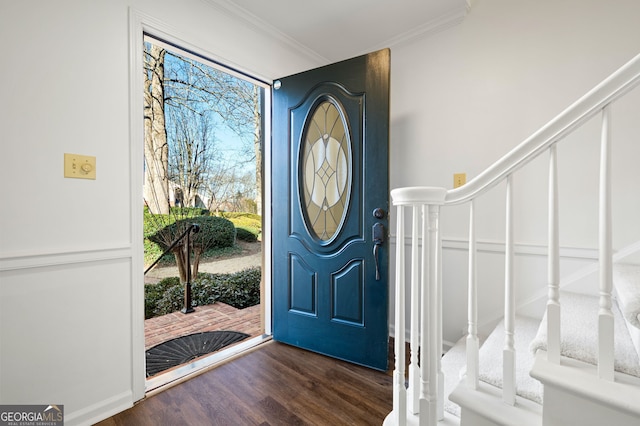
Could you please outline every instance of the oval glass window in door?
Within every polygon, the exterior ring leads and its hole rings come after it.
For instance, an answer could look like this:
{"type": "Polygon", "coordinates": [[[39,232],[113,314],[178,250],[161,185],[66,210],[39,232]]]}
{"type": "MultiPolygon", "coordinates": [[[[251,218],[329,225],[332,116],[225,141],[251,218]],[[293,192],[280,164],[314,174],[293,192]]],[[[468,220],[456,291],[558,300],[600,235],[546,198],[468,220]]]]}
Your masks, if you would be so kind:
{"type": "Polygon", "coordinates": [[[352,155],[349,135],[342,114],[337,105],[332,102],[325,100],[317,105],[305,127],[303,145],[301,152],[302,156],[300,160],[300,183],[303,203],[302,210],[309,231],[318,239],[327,242],[333,239],[339,232],[345,219],[349,200],[352,177],[351,162],[352,155]]]}

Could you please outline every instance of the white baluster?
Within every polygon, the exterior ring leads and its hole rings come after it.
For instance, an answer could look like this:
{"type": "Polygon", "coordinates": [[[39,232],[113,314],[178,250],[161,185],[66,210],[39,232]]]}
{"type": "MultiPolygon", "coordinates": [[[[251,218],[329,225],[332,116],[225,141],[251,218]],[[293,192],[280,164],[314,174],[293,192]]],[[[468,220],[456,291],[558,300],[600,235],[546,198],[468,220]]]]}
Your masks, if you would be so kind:
{"type": "Polygon", "coordinates": [[[600,211],[599,228],[600,296],[599,322],[598,333],[599,346],[598,365],[598,374],[601,379],[613,381],[614,377],[614,322],[611,308],[612,282],[612,232],[611,209],[611,182],[610,159],[610,108],[608,104],[603,110],[602,119],[601,143],[600,178],[600,194],[599,207],[600,211]]]}
{"type": "Polygon", "coordinates": [[[439,206],[431,205],[423,205],[423,239],[426,243],[427,249],[423,253],[423,268],[422,281],[423,297],[421,345],[420,361],[421,369],[421,387],[420,402],[419,425],[435,426],[437,422],[437,404],[438,382],[437,369],[439,353],[437,346],[437,330],[438,326],[437,303],[437,234],[439,206]]]}
{"type": "Polygon", "coordinates": [[[559,230],[557,164],[557,147],[554,143],[550,148],[549,178],[548,229],[548,290],[547,313],[547,334],[548,338],[547,351],[547,361],[557,364],[560,364],[561,324],[561,311],[559,299],[560,295],[559,290],[559,230]]]}
{"type": "Polygon", "coordinates": [[[479,341],[477,333],[477,285],[476,262],[476,247],[475,224],[475,201],[470,201],[469,248],[468,295],[468,333],[466,341],[466,346],[467,366],[466,377],[467,385],[473,389],[477,389],[478,385],[479,369],[479,341]]]}
{"type": "Polygon", "coordinates": [[[420,356],[420,363],[421,367],[420,376],[420,396],[419,425],[428,425],[430,421],[428,416],[429,410],[429,339],[429,335],[431,331],[429,321],[430,308],[429,307],[430,295],[428,277],[429,271],[429,246],[428,233],[429,229],[428,222],[428,205],[422,205],[422,256],[421,263],[422,267],[421,282],[421,326],[422,332],[420,336],[420,345],[421,349],[420,356]]]}
{"type": "Polygon", "coordinates": [[[406,418],[407,412],[406,408],[405,367],[405,272],[405,255],[404,244],[405,240],[404,217],[404,208],[401,204],[397,209],[396,256],[396,271],[395,314],[395,364],[393,380],[393,409],[395,425],[402,426],[406,424],[406,418]]]}
{"type": "Polygon", "coordinates": [[[443,330],[443,302],[442,279],[442,244],[440,228],[437,225],[436,230],[436,249],[436,257],[437,279],[436,283],[437,301],[437,341],[436,345],[437,351],[437,374],[438,378],[437,387],[438,391],[437,398],[437,418],[440,420],[444,419],[444,373],[442,369],[443,330]]]}
{"type": "Polygon", "coordinates": [[[515,297],[513,277],[513,264],[514,258],[513,235],[513,220],[512,175],[507,176],[506,201],[506,213],[505,278],[505,346],[503,350],[503,401],[510,405],[515,405],[515,361],[514,336],[515,314],[515,297]]]}
{"type": "Polygon", "coordinates": [[[420,219],[422,212],[419,206],[414,204],[412,208],[412,235],[411,280],[411,311],[410,324],[411,330],[410,345],[409,385],[407,390],[408,396],[409,409],[411,413],[416,414],[419,412],[419,402],[420,388],[419,384],[420,372],[418,361],[419,336],[420,294],[420,260],[419,239],[420,219]]]}

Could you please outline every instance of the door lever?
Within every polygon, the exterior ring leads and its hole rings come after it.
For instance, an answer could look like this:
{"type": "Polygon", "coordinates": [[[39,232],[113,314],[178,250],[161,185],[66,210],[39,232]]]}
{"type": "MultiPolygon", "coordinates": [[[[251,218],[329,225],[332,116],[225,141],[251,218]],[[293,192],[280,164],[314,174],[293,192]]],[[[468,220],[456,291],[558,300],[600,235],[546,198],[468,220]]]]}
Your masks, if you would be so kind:
{"type": "Polygon", "coordinates": [[[385,241],[385,229],[383,223],[378,222],[373,225],[372,230],[373,250],[374,260],[375,262],[376,280],[380,280],[379,256],[378,255],[379,249],[385,241]]]}

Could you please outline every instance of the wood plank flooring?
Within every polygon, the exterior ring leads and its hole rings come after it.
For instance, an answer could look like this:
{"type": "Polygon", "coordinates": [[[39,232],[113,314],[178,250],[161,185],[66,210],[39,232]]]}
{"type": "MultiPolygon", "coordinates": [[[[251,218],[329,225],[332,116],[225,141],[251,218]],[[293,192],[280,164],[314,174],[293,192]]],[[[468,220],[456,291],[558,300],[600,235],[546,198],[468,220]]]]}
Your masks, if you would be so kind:
{"type": "Polygon", "coordinates": [[[254,351],[148,398],[133,407],[97,424],[101,426],[134,425],[138,426],[201,425],[241,426],[248,425],[318,425],[381,425],[385,417],[392,409],[392,378],[389,374],[365,368],[275,342],[267,342],[254,351]]]}

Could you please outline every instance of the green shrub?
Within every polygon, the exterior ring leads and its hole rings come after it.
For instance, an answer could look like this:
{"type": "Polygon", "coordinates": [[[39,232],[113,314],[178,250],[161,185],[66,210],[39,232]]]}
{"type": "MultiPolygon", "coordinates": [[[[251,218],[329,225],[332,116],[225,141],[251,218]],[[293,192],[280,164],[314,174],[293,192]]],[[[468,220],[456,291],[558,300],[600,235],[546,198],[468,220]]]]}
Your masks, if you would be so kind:
{"type": "Polygon", "coordinates": [[[262,226],[262,217],[256,214],[248,213],[242,212],[244,213],[222,213],[222,217],[226,218],[233,222],[236,228],[244,228],[250,230],[254,230],[257,232],[253,232],[257,235],[261,232],[262,226]]]}
{"type": "MultiPolygon", "coordinates": [[[[177,221],[196,217],[209,215],[209,211],[205,209],[185,207],[171,207],[170,214],[166,215],[158,214],[153,214],[149,212],[148,207],[145,206],[143,216],[144,255],[145,264],[149,265],[155,261],[160,256],[173,240],[169,241],[169,244],[161,244],[148,238],[156,234],[164,228],[175,223],[177,221]]],[[[169,254],[167,260],[174,258],[169,254]]],[[[171,234],[166,236],[170,238],[171,234]]]]}
{"type": "MultiPolygon", "coordinates": [[[[169,215],[153,214],[149,213],[148,208],[144,207],[144,257],[146,266],[152,264],[164,251],[186,228],[190,223],[201,223],[201,231],[205,231],[201,236],[194,235],[196,247],[208,257],[214,249],[223,248],[222,253],[215,253],[218,255],[226,253],[226,247],[233,247],[231,236],[232,231],[228,224],[224,225],[217,223],[222,218],[229,220],[236,228],[236,238],[243,241],[254,242],[260,239],[262,224],[262,217],[256,214],[244,212],[236,212],[222,213],[219,219],[207,219],[210,213],[207,209],[184,207],[171,207],[169,215]],[[208,247],[206,241],[198,244],[198,238],[211,242],[212,238],[204,236],[207,232],[204,227],[209,225],[209,221],[216,222],[211,226],[218,231],[210,231],[218,234],[213,236],[212,246],[208,247]],[[221,228],[225,228],[223,232],[219,232],[221,228]]],[[[171,263],[175,264],[174,255],[168,254],[162,259],[161,264],[171,263]]]]}
{"type": "Polygon", "coordinates": [[[260,291],[261,271],[259,267],[256,267],[243,270],[228,276],[227,279],[220,283],[219,289],[220,293],[219,301],[230,305],[238,309],[243,309],[260,303],[260,291]]]}
{"type": "MultiPolygon", "coordinates": [[[[154,316],[159,316],[181,310],[184,306],[184,285],[178,284],[179,285],[167,288],[160,299],[159,298],[156,305],[153,310],[154,316]]],[[[192,305],[196,306],[198,305],[194,304],[192,305]]]]}
{"type": "Polygon", "coordinates": [[[211,248],[220,247],[234,247],[236,236],[236,229],[232,222],[224,218],[212,216],[201,216],[191,220],[200,225],[200,231],[195,236],[194,241],[194,245],[199,246],[205,251],[211,248]]]}
{"type": "Polygon", "coordinates": [[[181,287],[180,281],[178,277],[169,277],[162,280],[155,284],[145,284],[144,288],[145,290],[145,319],[147,319],[156,316],[155,311],[159,301],[167,290],[174,287],[181,287]]]}
{"type": "MultiPolygon", "coordinates": [[[[260,292],[261,272],[260,267],[246,269],[232,274],[217,274],[201,273],[192,283],[192,306],[199,306],[210,305],[217,301],[228,304],[238,309],[243,309],[260,303],[260,292]]],[[[146,284],[145,289],[145,318],[163,315],[180,310],[184,307],[184,288],[177,277],[164,279],[157,284],[146,284]]]]}
{"type": "Polygon", "coordinates": [[[241,219],[255,221],[259,223],[261,223],[261,216],[257,214],[253,213],[243,212],[223,212],[219,214],[221,215],[221,216],[231,220],[237,219],[241,219]]]}
{"type": "Polygon", "coordinates": [[[154,234],[167,225],[175,221],[171,215],[157,215],[149,213],[147,208],[145,207],[143,218],[144,253],[145,264],[149,265],[155,261],[164,251],[162,246],[150,240],[149,236],[154,234]]]}
{"type": "Polygon", "coordinates": [[[251,228],[252,229],[241,227],[237,227],[236,229],[237,239],[240,240],[250,242],[256,242],[258,238],[258,233],[260,233],[256,230],[251,228]]]}
{"type": "Polygon", "coordinates": [[[191,237],[194,247],[196,247],[202,252],[215,247],[232,247],[235,242],[235,228],[232,222],[222,217],[208,216],[198,216],[192,218],[179,220],[155,232],[147,237],[149,240],[158,244],[165,250],[186,230],[189,225],[196,223],[200,225],[200,231],[191,237]]]}
{"type": "Polygon", "coordinates": [[[178,219],[191,218],[198,216],[207,216],[210,214],[209,210],[201,208],[195,207],[174,207],[176,206],[170,208],[170,214],[178,219]]]}

